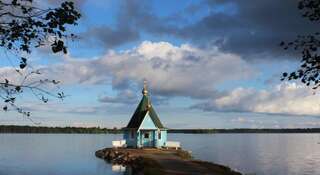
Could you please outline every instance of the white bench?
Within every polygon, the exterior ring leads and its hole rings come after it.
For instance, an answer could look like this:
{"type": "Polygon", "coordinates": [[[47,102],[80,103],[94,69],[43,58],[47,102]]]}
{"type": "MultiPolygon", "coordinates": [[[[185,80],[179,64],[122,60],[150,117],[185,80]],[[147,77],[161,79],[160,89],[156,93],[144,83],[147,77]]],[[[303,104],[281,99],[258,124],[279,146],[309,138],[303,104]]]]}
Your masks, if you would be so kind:
{"type": "Polygon", "coordinates": [[[171,148],[175,148],[176,150],[180,148],[180,142],[172,141],[167,141],[165,144],[165,148],[168,148],[166,149],[171,148]]]}
{"type": "Polygon", "coordinates": [[[118,141],[112,141],[112,146],[115,148],[124,147],[128,146],[126,144],[126,140],[122,140],[118,141]]]}

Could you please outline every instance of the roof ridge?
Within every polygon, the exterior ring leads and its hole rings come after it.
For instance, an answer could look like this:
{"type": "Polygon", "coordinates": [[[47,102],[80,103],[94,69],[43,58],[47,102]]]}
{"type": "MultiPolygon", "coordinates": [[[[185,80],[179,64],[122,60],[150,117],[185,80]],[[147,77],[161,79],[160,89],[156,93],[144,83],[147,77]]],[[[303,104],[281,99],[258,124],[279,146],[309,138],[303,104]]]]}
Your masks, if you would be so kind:
{"type": "Polygon", "coordinates": [[[161,122],[155,111],[147,94],[143,94],[143,96],[135,111],[128,124],[126,128],[139,128],[142,123],[143,120],[148,112],[149,112],[149,115],[157,128],[164,128],[164,127],[161,122]]]}

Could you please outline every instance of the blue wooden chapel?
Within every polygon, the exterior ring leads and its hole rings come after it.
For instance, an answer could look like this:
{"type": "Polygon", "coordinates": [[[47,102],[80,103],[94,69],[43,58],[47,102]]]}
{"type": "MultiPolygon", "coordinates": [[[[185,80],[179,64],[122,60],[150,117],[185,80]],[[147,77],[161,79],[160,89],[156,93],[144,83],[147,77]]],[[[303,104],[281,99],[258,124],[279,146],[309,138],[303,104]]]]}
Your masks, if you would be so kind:
{"type": "Polygon", "coordinates": [[[124,138],[128,147],[140,148],[147,147],[155,147],[160,148],[164,146],[167,140],[167,129],[163,126],[152,105],[148,93],[147,88],[146,81],[144,81],[144,86],[142,92],[143,96],[133,115],[126,128],[125,127],[124,138]]]}

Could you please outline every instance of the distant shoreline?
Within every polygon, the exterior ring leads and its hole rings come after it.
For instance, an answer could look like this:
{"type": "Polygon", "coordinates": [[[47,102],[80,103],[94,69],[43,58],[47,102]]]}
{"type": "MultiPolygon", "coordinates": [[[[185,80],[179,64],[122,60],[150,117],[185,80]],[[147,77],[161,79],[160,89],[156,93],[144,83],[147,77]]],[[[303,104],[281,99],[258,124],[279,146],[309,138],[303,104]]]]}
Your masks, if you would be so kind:
{"type": "MultiPolygon", "coordinates": [[[[52,133],[73,134],[119,134],[123,133],[123,129],[113,128],[87,127],[53,127],[31,126],[7,125],[0,125],[0,133],[48,133],[48,134],[52,133]]],[[[320,128],[299,128],[267,129],[259,129],[239,128],[234,129],[168,129],[168,133],[192,134],[207,134],[230,133],[284,133],[320,133],[320,128]]]]}
{"type": "Polygon", "coordinates": [[[320,133],[320,128],[293,128],[273,129],[268,129],[270,128],[262,129],[257,129],[241,128],[238,128],[234,129],[172,129],[167,131],[170,133],[174,133],[193,134],[215,134],[224,133],[228,134],[229,133],[240,133],[238,134],[245,133],[320,133]]]}

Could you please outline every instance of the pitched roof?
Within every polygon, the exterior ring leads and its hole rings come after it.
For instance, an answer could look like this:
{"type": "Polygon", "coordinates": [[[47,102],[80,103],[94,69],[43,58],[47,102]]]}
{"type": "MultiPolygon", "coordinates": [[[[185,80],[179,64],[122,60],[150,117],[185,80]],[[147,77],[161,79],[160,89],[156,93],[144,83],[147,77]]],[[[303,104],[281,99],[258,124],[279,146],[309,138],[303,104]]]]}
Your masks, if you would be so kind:
{"type": "Polygon", "coordinates": [[[154,123],[156,127],[161,129],[164,128],[164,127],[161,122],[155,111],[152,106],[149,100],[147,93],[145,93],[142,98],[131,119],[128,124],[126,128],[139,128],[143,120],[147,113],[148,111],[149,113],[149,115],[154,123]]]}

